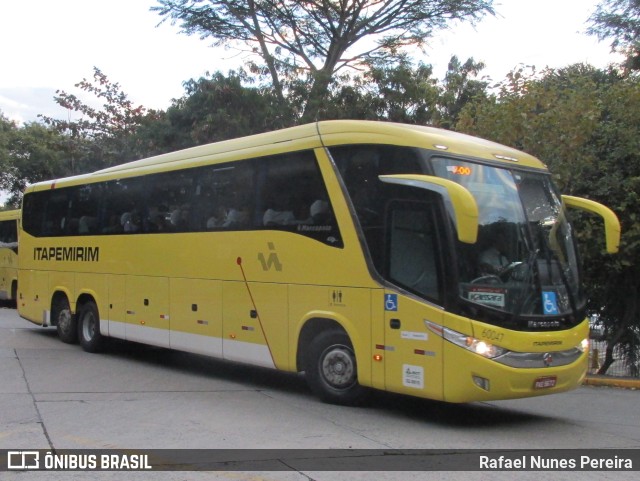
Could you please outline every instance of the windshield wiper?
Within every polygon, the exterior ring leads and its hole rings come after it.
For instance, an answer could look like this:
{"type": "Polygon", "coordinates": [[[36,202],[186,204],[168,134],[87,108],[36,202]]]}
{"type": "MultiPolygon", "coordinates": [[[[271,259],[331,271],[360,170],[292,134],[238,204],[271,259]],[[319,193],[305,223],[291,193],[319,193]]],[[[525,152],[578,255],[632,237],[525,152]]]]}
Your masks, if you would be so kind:
{"type": "MultiPolygon", "coordinates": [[[[526,262],[526,276],[523,283],[527,288],[523,290],[520,300],[514,312],[514,319],[518,319],[524,306],[525,302],[529,297],[529,289],[528,287],[532,285],[532,281],[534,273],[534,267],[536,263],[540,249],[532,250],[526,262]]],[[[540,292],[540,286],[536,286],[538,287],[538,292],[540,292]]]]}

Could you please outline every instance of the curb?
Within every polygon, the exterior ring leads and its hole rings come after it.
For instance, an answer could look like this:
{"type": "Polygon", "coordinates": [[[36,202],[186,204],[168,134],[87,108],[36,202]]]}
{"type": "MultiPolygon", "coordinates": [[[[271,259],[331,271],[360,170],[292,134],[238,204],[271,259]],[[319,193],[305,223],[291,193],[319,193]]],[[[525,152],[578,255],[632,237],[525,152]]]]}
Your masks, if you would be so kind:
{"type": "Polygon", "coordinates": [[[583,380],[583,385],[597,386],[602,387],[613,387],[630,389],[635,390],[637,389],[640,390],[640,379],[632,378],[618,378],[602,376],[588,376],[583,380]]]}

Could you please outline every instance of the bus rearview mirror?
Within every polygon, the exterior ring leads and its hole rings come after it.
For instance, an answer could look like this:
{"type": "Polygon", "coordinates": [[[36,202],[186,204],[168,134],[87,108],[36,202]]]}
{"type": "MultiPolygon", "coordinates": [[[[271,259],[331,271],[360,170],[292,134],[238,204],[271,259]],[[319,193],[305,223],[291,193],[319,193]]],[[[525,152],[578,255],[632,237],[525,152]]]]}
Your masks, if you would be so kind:
{"type": "Polygon", "coordinates": [[[603,219],[605,228],[606,246],[607,252],[613,254],[617,253],[619,249],[621,230],[620,223],[615,213],[610,209],[602,204],[588,199],[566,195],[562,195],[562,200],[566,206],[593,213],[599,215],[603,219]]]}

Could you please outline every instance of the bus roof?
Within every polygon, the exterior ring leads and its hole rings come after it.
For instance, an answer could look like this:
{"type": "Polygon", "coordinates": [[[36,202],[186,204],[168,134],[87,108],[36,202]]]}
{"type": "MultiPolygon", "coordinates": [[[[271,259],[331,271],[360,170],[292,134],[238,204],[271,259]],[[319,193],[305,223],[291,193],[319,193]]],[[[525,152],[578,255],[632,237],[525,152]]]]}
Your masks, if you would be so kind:
{"type": "Polygon", "coordinates": [[[497,143],[468,135],[432,127],[377,121],[345,120],[329,120],[194,147],[121,164],[91,173],[60,179],[41,182],[29,186],[24,192],[39,190],[66,185],[77,185],[111,178],[115,179],[155,172],[167,171],[212,163],[225,162],[250,157],[258,157],[290,151],[349,144],[382,144],[418,147],[450,154],[537,169],[547,169],[542,162],[531,155],[497,143]]]}

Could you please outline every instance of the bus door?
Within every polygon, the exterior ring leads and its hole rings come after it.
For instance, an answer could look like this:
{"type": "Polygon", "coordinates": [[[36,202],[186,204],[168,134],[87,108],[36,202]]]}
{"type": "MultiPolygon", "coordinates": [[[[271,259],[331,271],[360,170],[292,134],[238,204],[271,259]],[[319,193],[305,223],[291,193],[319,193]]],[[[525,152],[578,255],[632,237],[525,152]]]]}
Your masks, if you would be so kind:
{"type": "Polygon", "coordinates": [[[408,201],[391,201],[388,206],[386,216],[385,278],[398,289],[390,287],[385,290],[384,299],[385,342],[384,347],[385,380],[386,388],[393,391],[438,399],[442,397],[443,373],[442,338],[429,331],[425,321],[441,324],[444,312],[438,304],[442,297],[441,265],[438,232],[436,228],[436,206],[432,203],[408,201]]]}

